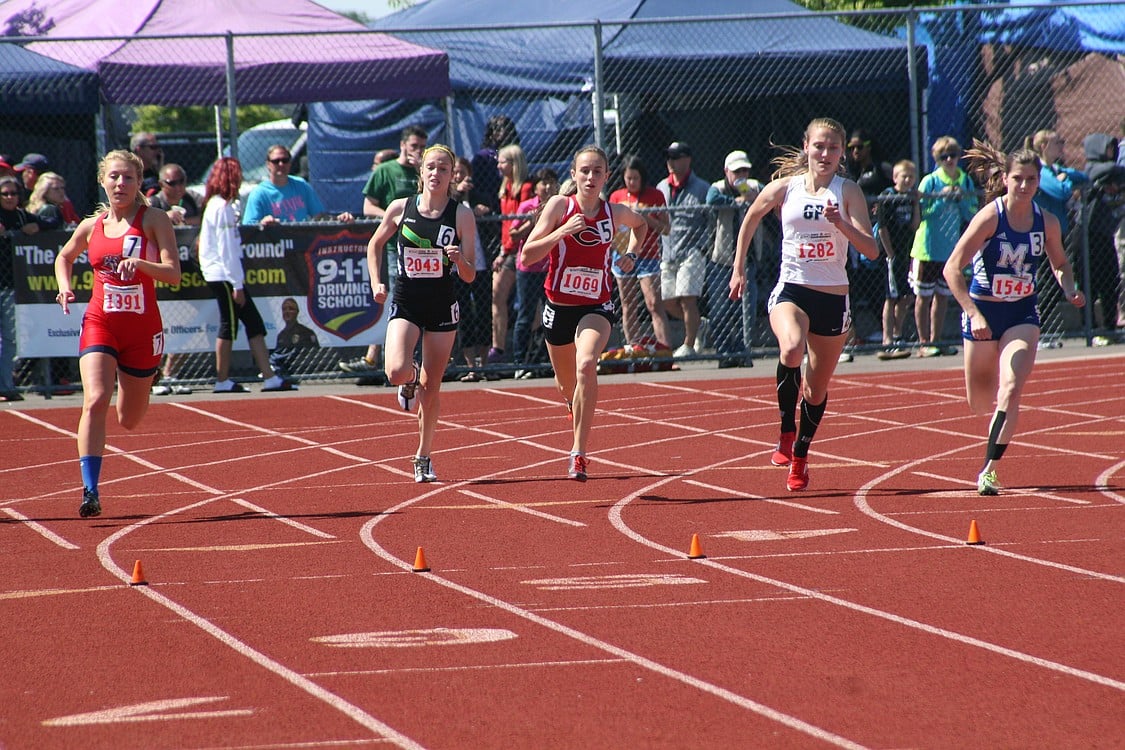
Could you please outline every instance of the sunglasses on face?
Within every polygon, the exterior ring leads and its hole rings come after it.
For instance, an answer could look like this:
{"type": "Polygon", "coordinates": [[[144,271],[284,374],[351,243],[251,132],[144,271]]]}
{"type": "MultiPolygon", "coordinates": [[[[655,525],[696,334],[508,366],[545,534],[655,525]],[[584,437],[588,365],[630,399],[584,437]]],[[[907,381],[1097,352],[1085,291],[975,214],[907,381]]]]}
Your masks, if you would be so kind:
{"type": "Polygon", "coordinates": [[[163,183],[168,186],[173,186],[171,187],[179,186],[185,184],[186,179],[176,179],[174,180],[163,180],[163,183]]]}
{"type": "Polygon", "coordinates": [[[9,192],[5,191],[0,193],[0,197],[18,197],[18,192],[9,192]]]}
{"type": "Polygon", "coordinates": [[[272,158],[268,160],[271,164],[277,165],[281,165],[288,164],[292,161],[290,157],[282,157],[280,158],[272,158]]]}
{"type": "Polygon", "coordinates": [[[956,160],[960,157],[960,153],[952,152],[950,153],[944,153],[939,155],[939,159],[942,161],[952,160],[956,160]]]}
{"type": "Polygon", "coordinates": [[[156,150],[160,149],[160,145],[153,143],[142,143],[138,144],[138,148],[142,148],[156,150]]]}

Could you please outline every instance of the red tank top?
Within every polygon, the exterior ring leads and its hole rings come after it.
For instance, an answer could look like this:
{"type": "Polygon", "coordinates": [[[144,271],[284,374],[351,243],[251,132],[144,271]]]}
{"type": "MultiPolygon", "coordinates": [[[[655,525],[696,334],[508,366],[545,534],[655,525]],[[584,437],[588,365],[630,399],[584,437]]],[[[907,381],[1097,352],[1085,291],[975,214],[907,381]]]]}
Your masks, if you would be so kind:
{"type": "MultiPolygon", "coordinates": [[[[565,305],[599,305],[608,302],[612,296],[609,284],[610,266],[612,261],[611,244],[614,234],[614,224],[609,204],[602,200],[597,214],[593,220],[584,216],[585,228],[561,240],[549,255],[549,263],[544,287],[548,299],[553,303],[565,305]]],[[[567,198],[567,207],[560,221],[560,226],[565,223],[575,214],[583,215],[574,195],[567,198]]]]}
{"type": "Polygon", "coordinates": [[[95,220],[87,250],[87,256],[94,273],[94,280],[90,308],[105,313],[131,313],[145,315],[158,315],[154,279],[142,273],[127,281],[122,280],[117,270],[118,264],[123,258],[132,257],[158,263],[159,257],[153,257],[157,251],[148,241],[143,230],[143,219],[146,209],[142,205],[125,233],[122,237],[110,238],[104,234],[103,223],[107,213],[95,220]]]}

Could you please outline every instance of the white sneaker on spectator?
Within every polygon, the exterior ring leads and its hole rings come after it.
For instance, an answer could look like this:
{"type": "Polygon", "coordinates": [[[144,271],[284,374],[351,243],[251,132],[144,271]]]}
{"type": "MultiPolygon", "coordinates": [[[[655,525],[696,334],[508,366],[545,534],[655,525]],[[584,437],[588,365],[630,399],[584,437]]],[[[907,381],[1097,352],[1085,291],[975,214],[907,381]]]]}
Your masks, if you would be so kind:
{"type": "Polygon", "coordinates": [[[676,349],[673,353],[673,358],[681,358],[692,357],[696,355],[696,350],[691,346],[685,343],[676,349]]]}

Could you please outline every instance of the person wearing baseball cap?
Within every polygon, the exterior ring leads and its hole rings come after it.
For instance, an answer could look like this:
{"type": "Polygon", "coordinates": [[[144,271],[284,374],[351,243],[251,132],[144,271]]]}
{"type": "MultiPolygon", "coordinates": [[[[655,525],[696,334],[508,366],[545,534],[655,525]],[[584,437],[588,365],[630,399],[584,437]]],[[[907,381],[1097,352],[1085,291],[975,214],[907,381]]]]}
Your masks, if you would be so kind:
{"type": "Polygon", "coordinates": [[[0,155],[0,177],[16,176],[16,173],[11,163],[11,158],[6,155],[0,155]]]}
{"type": "Polygon", "coordinates": [[[666,204],[670,207],[670,233],[662,237],[661,282],[661,296],[674,315],[684,321],[684,342],[672,353],[675,358],[687,358],[696,356],[695,345],[700,323],[699,297],[703,292],[706,270],[705,255],[710,235],[710,215],[698,208],[704,206],[709,184],[692,171],[692,149],[686,142],[674,141],[665,151],[668,176],[657,185],[657,189],[664,195],[666,204]]]}
{"type": "Polygon", "coordinates": [[[24,187],[29,194],[33,191],[36,182],[39,176],[45,172],[50,171],[49,161],[44,155],[36,153],[27,153],[20,162],[13,167],[14,171],[22,174],[22,179],[24,187]]]}
{"type": "Polygon", "coordinates": [[[754,248],[747,254],[745,267],[747,282],[741,302],[730,299],[729,286],[736,250],[737,236],[745,213],[763,187],[759,182],[751,178],[752,165],[744,150],[734,150],[724,158],[724,177],[710,185],[705,202],[715,210],[711,214],[714,231],[714,242],[707,258],[706,292],[707,296],[709,341],[719,356],[719,368],[752,366],[750,355],[758,294],[756,261],[760,253],[760,237],[756,233],[754,248]]]}

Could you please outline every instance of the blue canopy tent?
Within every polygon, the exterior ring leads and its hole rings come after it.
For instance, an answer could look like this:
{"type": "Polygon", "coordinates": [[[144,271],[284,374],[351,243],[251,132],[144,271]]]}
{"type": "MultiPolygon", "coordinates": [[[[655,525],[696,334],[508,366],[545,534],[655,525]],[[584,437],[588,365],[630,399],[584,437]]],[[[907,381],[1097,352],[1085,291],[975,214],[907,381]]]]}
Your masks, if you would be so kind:
{"type": "Polygon", "coordinates": [[[532,27],[526,6],[498,0],[482,0],[469,4],[453,0],[430,0],[378,20],[373,27],[448,52],[453,96],[449,113],[438,105],[405,109],[387,101],[318,105],[310,110],[310,128],[322,131],[340,159],[332,170],[336,187],[321,186],[358,199],[358,174],[349,180],[345,164],[382,147],[397,146],[397,131],[409,121],[429,128],[432,140],[443,140],[465,155],[477,150],[486,119],[500,111],[514,118],[531,163],[563,165],[574,148],[593,138],[592,95],[595,53],[593,24],[604,18],[600,33],[604,92],[621,97],[622,150],[644,151],[628,139],[632,123],[658,116],[669,130],[697,145],[709,172],[721,167],[721,143],[708,150],[704,133],[713,134],[716,114],[741,123],[740,143],[763,143],[762,164],[770,135],[795,138],[813,114],[802,110],[801,94],[824,94],[846,113],[867,116],[878,101],[882,119],[904,122],[903,130],[886,141],[907,141],[907,55],[904,41],[869,32],[805,10],[786,0],[755,2],[752,11],[777,17],[740,20],[749,8],[743,0],[704,0],[688,9],[673,0],[580,0],[536,6],[532,27]],[[691,14],[674,24],[648,21],[678,17],[691,14]],[[641,23],[612,23],[628,19],[641,23]]]}
{"type": "Polygon", "coordinates": [[[4,116],[96,114],[99,108],[98,81],[96,74],[36,53],[16,44],[0,43],[0,112],[4,116]]]}
{"type": "Polygon", "coordinates": [[[49,156],[52,168],[67,180],[69,197],[80,210],[88,210],[92,205],[95,188],[93,184],[95,119],[99,109],[98,79],[96,74],[30,51],[17,44],[0,43],[0,145],[8,155],[17,160],[27,153],[41,153],[49,156]]]}

